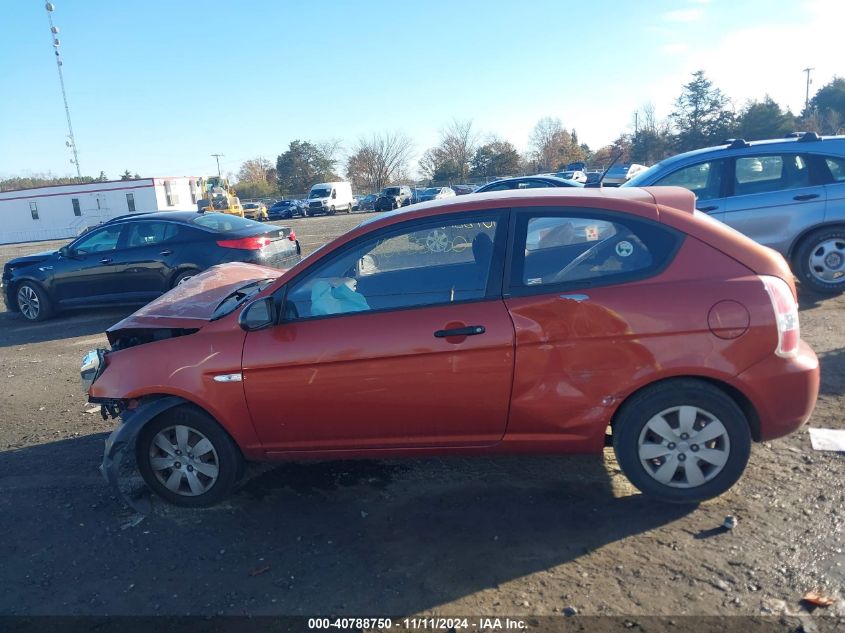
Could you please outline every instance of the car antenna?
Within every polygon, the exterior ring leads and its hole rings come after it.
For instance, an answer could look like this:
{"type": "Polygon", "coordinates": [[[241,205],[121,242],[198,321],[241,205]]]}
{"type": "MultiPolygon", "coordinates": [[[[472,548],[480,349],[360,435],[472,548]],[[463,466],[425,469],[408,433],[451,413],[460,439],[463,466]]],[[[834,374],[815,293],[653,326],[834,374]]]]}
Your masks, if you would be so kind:
{"type": "Polygon", "coordinates": [[[585,187],[596,188],[601,188],[603,180],[609,171],[617,161],[621,158],[624,152],[621,149],[611,160],[608,166],[603,172],[599,179],[594,183],[588,183],[584,185],[585,187]]]}

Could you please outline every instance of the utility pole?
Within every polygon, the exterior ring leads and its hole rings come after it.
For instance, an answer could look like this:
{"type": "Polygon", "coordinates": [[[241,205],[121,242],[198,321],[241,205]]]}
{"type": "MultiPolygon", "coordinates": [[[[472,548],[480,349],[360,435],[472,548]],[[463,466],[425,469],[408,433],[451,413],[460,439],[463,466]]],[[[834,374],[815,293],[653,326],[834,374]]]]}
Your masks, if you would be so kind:
{"type": "Polygon", "coordinates": [[[805,104],[805,113],[808,112],[809,102],[809,88],[812,81],[810,77],[810,73],[815,69],[810,67],[809,67],[802,70],[806,73],[806,81],[805,104]]]}
{"type": "Polygon", "coordinates": [[[221,177],[219,158],[225,156],[224,154],[214,153],[215,154],[211,154],[211,156],[215,157],[217,163],[218,173],[218,177],[221,177]]]}
{"type": "Polygon", "coordinates": [[[634,117],[634,135],[635,139],[637,138],[638,134],[638,118],[639,112],[635,110],[634,117]]]}
{"type": "Polygon", "coordinates": [[[55,50],[55,55],[60,82],[61,90],[68,127],[68,134],[66,144],[71,150],[73,157],[70,162],[75,165],[78,178],[81,178],[81,171],[78,159],[77,148],[71,122],[71,118],[66,93],[63,77],[62,67],[63,63],[59,52],[60,42],[58,36],[59,28],[54,25],[52,19],[52,13],[55,9],[54,3],[49,2],[45,2],[45,8],[47,12],[51,35],[51,43],[55,50]]]}

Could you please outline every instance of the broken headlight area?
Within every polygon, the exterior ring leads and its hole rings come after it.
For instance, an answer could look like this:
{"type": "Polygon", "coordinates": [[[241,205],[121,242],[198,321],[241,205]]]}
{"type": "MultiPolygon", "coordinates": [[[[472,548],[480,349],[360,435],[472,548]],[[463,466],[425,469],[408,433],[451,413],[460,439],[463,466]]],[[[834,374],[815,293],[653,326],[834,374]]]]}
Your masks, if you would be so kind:
{"type": "Polygon", "coordinates": [[[198,328],[129,328],[112,331],[108,331],[107,335],[112,347],[112,351],[117,351],[149,343],[192,334],[198,331],[198,328]]]}
{"type": "Polygon", "coordinates": [[[87,392],[90,387],[93,383],[101,374],[105,368],[106,363],[105,358],[107,350],[99,348],[94,350],[89,351],[83,358],[80,370],[80,375],[83,385],[84,390],[87,392]]]}

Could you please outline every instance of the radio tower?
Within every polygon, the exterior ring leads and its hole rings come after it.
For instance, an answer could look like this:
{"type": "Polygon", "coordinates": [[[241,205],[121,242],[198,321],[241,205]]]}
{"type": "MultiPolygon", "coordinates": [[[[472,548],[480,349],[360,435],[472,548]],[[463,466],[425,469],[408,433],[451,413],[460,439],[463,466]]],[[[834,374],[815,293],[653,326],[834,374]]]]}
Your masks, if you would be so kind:
{"type": "Polygon", "coordinates": [[[62,96],[66,115],[68,130],[66,145],[71,149],[73,157],[70,162],[75,165],[78,178],[81,178],[81,172],[79,163],[76,143],[73,131],[64,82],[62,68],[63,63],[59,52],[60,42],[58,36],[59,28],[53,25],[52,14],[55,9],[54,3],[46,2],[45,7],[47,12],[51,35],[52,45],[55,50],[55,55],[60,83],[62,96]]]}

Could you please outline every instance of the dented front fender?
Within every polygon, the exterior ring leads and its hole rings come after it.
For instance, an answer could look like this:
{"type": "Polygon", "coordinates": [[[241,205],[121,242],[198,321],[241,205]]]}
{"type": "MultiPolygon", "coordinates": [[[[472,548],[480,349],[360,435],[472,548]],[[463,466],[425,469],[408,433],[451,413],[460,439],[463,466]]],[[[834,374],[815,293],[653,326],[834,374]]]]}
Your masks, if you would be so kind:
{"type": "Polygon", "coordinates": [[[119,468],[124,451],[133,452],[138,434],[143,426],[163,412],[188,402],[182,398],[174,396],[163,396],[154,398],[142,399],[135,409],[125,409],[121,414],[121,422],[105,441],[105,445],[103,459],[99,469],[105,480],[109,483],[120,498],[131,508],[144,515],[149,512],[149,504],[140,502],[126,494],[119,486],[119,468]]]}

